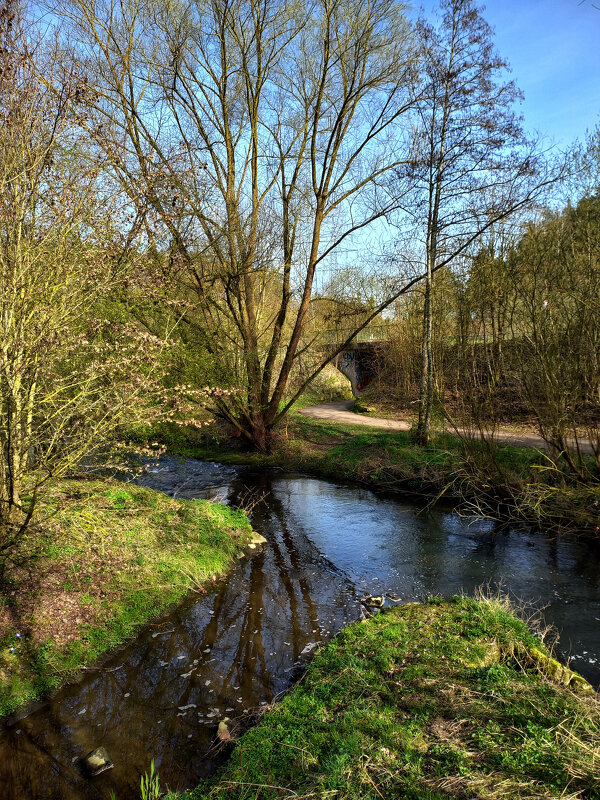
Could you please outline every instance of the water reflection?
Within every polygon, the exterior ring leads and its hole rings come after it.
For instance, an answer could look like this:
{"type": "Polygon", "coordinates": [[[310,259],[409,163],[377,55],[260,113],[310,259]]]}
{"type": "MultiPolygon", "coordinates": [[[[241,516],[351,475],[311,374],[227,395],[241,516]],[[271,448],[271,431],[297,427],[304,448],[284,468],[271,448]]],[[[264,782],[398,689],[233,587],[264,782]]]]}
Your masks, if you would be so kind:
{"type": "Polygon", "coordinates": [[[571,656],[574,666],[598,685],[600,681],[600,556],[598,547],[566,539],[553,539],[521,529],[510,529],[485,520],[466,520],[456,515],[436,511],[421,515],[408,505],[375,496],[366,490],[355,490],[305,479],[280,479],[273,491],[282,499],[289,524],[301,527],[318,549],[350,576],[358,589],[373,591],[374,585],[392,589],[405,600],[422,599],[432,595],[447,596],[460,591],[470,592],[485,584],[501,585],[514,596],[544,609],[544,617],[561,632],[560,648],[565,655],[571,656]]]}
{"type": "Polygon", "coordinates": [[[236,504],[250,487],[269,496],[253,511],[253,524],[268,540],[268,547],[241,563],[209,596],[192,598],[176,611],[148,628],[133,644],[112,657],[101,669],[88,672],[80,683],[66,687],[39,710],[8,728],[0,738],[0,796],[9,800],[20,798],[60,799],[108,798],[112,789],[120,800],[138,796],[139,778],[154,757],[163,785],[173,789],[189,786],[215,769],[207,755],[222,716],[236,717],[247,709],[271,700],[286,688],[295,665],[308,644],[325,640],[361,613],[357,597],[364,592],[393,591],[405,601],[471,589],[487,581],[501,581],[516,595],[549,606],[545,614],[562,631],[561,646],[576,655],[575,665],[598,682],[600,671],[595,661],[600,651],[600,576],[597,552],[572,542],[554,541],[520,532],[496,530],[491,523],[469,523],[454,515],[439,512],[419,516],[413,506],[378,497],[365,490],[338,486],[301,476],[239,474],[230,468],[166,459],[143,482],[179,496],[226,496],[236,504]],[[115,768],[90,782],[79,774],[77,759],[100,744],[106,747],[115,762],[115,768]]]}

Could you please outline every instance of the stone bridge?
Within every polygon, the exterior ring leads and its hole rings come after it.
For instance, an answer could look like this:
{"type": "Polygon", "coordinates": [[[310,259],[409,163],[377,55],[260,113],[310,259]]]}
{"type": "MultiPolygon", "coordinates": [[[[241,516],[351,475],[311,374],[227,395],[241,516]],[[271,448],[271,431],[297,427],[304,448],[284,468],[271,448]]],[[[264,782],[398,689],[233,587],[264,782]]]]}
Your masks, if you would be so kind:
{"type": "MultiPolygon", "coordinates": [[[[361,392],[369,385],[377,374],[380,361],[379,355],[383,344],[389,340],[390,330],[390,325],[369,326],[360,332],[352,341],[353,342],[331,359],[334,366],[347,377],[350,382],[354,396],[359,397],[361,392]]],[[[322,339],[324,345],[335,346],[344,341],[351,335],[353,329],[332,329],[324,332],[322,339]]]]}

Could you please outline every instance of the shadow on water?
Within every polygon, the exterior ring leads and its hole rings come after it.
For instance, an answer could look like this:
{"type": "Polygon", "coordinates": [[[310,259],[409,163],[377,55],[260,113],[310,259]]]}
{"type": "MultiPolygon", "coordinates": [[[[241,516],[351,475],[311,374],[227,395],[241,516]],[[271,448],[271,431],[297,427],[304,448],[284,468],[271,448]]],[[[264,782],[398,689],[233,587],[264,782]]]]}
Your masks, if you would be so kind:
{"type": "Polygon", "coordinates": [[[355,487],[340,486],[301,476],[242,472],[228,467],[164,458],[159,467],[144,477],[143,483],[181,497],[210,497],[238,504],[253,490],[266,497],[252,509],[252,525],[269,540],[266,547],[242,562],[206,596],[194,596],[150,627],[98,669],[88,671],[80,682],[65,687],[39,709],[4,730],[0,738],[0,798],[66,800],[108,798],[113,790],[118,800],[138,797],[139,779],[154,757],[163,787],[174,789],[190,786],[215,770],[215,761],[208,756],[221,717],[237,718],[247,710],[271,701],[285,690],[306,646],[324,641],[361,614],[358,598],[365,590],[375,594],[392,591],[405,601],[471,590],[487,582],[501,582],[512,594],[546,608],[545,617],[561,631],[561,649],[573,657],[573,665],[594,682],[600,682],[600,576],[598,552],[577,542],[555,541],[520,531],[500,530],[484,520],[472,522],[442,511],[420,516],[414,506],[355,487]],[[115,768],[90,781],[79,774],[78,759],[101,744],[115,761],[115,768]]]}

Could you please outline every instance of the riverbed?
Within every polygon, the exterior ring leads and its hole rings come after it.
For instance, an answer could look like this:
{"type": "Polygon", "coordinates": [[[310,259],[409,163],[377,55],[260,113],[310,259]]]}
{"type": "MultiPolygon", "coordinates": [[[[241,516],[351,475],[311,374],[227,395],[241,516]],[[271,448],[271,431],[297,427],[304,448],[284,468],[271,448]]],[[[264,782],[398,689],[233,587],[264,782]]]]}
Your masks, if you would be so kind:
{"type": "Polygon", "coordinates": [[[544,619],[560,633],[558,649],[591,683],[600,684],[600,555],[598,547],[573,540],[557,540],[523,529],[506,529],[490,521],[467,519],[445,510],[423,511],[418,505],[362,489],[295,474],[253,472],[243,469],[165,457],[140,482],[181,498],[205,497],[244,506],[250,511],[253,527],[267,539],[267,544],[240,563],[206,595],[194,595],[174,611],[145,629],[139,637],[77,683],[70,684],[32,713],[9,725],[0,736],[0,797],[8,799],[89,800],[110,797],[113,790],[118,800],[139,797],[139,780],[154,758],[163,789],[188,788],[214,772],[213,748],[218,721],[225,716],[234,719],[276,699],[286,689],[311,652],[364,612],[359,599],[366,593],[392,597],[386,604],[473,591],[482,586],[501,587],[533,610],[543,608],[544,619]],[[91,780],[82,775],[79,759],[97,746],[105,746],[114,761],[114,768],[91,780]]]}

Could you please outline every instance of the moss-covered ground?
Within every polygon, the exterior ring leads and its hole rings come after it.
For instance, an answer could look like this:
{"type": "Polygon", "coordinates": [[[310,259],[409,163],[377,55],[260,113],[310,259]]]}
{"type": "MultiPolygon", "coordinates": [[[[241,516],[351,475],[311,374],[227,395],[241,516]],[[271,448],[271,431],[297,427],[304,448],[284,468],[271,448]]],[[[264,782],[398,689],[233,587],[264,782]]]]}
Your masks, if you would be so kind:
{"type": "Polygon", "coordinates": [[[203,587],[227,567],[247,542],[252,529],[242,511],[206,501],[174,500],[156,491],[110,480],[65,480],[54,485],[41,503],[38,516],[41,521],[33,527],[5,571],[0,599],[0,717],[51,691],[68,677],[130,637],[138,627],[173,604],[193,589],[203,591],[203,587]]]}
{"type": "Polygon", "coordinates": [[[450,601],[400,606],[346,629],[318,653],[301,682],[251,730],[240,738],[224,771],[216,780],[169,798],[177,800],[272,800],[283,798],[322,800],[497,800],[553,798],[588,800],[600,799],[600,706],[595,696],[581,696],[547,676],[530,654],[544,647],[501,601],[454,598],[450,601]]]}

